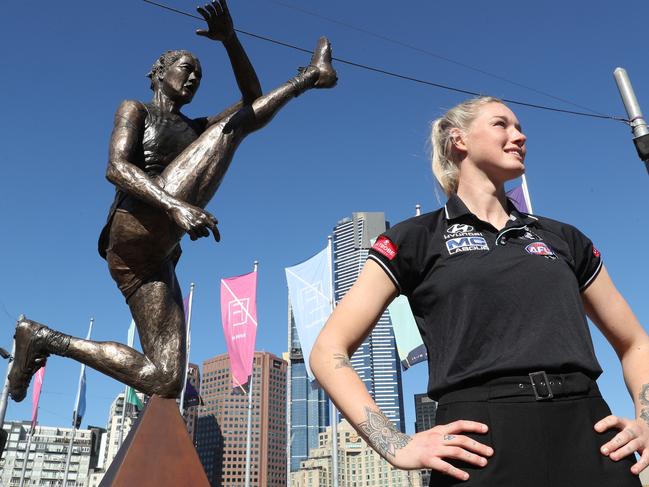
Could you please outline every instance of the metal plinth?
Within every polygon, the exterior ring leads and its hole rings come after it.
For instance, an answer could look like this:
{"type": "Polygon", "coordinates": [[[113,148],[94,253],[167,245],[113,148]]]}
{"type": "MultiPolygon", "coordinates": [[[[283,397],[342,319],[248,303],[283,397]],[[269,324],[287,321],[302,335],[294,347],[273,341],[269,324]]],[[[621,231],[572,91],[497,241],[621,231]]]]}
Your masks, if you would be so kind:
{"type": "Polygon", "coordinates": [[[163,487],[210,487],[198,455],[186,429],[185,423],[179,413],[178,406],[175,400],[153,396],[136,421],[102,481],[99,487],[146,487],[150,486],[163,487]]]}

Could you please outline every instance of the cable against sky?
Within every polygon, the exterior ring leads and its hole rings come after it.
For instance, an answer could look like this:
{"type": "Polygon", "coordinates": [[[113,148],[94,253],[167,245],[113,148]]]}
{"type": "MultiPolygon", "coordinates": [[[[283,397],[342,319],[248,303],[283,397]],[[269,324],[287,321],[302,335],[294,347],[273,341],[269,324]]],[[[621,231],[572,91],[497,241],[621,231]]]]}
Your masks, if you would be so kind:
{"type": "MultiPolygon", "coordinates": [[[[334,61],[391,77],[426,85],[455,92],[473,96],[482,96],[482,93],[433,82],[405,75],[379,68],[335,57],[331,57],[334,61]]],[[[622,122],[629,125],[629,120],[623,117],[608,115],[603,115],[596,113],[588,113],[531,103],[512,99],[502,98],[504,102],[525,107],[579,116],[602,119],[607,119],[622,122]]],[[[311,54],[312,51],[298,46],[239,29],[234,29],[238,33],[302,52],[311,54]]],[[[203,21],[203,18],[166,5],[155,2],[151,0],[143,0],[143,2],[189,17],[203,21]]],[[[556,99],[572,104],[572,103],[550,95],[556,99]]],[[[511,82],[503,78],[504,81],[511,82]]],[[[520,85],[521,87],[530,88],[520,85]]]]}

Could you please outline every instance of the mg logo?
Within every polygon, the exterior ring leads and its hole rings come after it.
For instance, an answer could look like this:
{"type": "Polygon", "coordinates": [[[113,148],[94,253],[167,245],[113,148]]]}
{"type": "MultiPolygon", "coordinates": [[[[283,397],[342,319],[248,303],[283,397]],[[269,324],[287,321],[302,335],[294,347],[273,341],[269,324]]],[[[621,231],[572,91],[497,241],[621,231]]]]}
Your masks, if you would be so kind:
{"type": "Polygon", "coordinates": [[[460,233],[473,232],[475,228],[470,225],[462,224],[455,224],[453,225],[447,229],[447,233],[455,234],[456,233],[460,233]]]}

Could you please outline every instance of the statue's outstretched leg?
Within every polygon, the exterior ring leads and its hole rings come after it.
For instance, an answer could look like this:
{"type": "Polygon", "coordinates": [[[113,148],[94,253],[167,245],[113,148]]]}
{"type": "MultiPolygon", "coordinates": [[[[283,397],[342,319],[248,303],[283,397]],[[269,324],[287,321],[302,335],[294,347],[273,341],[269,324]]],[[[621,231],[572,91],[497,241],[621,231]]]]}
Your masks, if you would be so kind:
{"type": "MultiPolygon", "coordinates": [[[[24,399],[31,377],[50,354],[68,356],[139,390],[146,393],[174,397],[181,391],[186,353],[182,299],[172,262],[167,260],[157,274],[146,279],[128,298],[128,304],[137,327],[144,354],[120,343],[91,341],[69,336],[27,319],[20,319],[16,329],[16,353],[10,376],[10,394],[16,402],[24,399]]],[[[214,194],[227,170],[238,145],[245,136],[267,124],[288,101],[311,88],[331,88],[337,81],[336,73],[331,64],[331,46],[325,38],[320,38],[310,64],[288,82],[255,100],[252,105],[212,126],[170,163],[160,176],[159,182],[167,193],[191,204],[204,208],[214,194]]],[[[142,235],[143,241],[153,239],[170,248],[160,250],[163,256],[175,246],[182,235],[179,229],[177,235],[170,235],[168,221],[157,235],[154,227],[142,235]]],[[[130,242],[137,241],[136,235],[130,235],[130,242]]],[[[162,213],[160,219],[169,220],[162,213]]]]}
{"type": "Polygon", "coordinates": [[[300,69],[300,73],[282,85],[256,99],[251,106],[243,108],[228,118],[212,126],[174,160],[161,174],[161,184],[166,192],[186,202],[204,208],[216,192],[229,166],[235,151],[241,141],[250,133],[260,129],[270,122],[280,109],[292,99],[312,88],[330,88],[336,85],[337,75],[331,64],[331,46],[328,40],[323,37],[318,41],[309,66],[300,69]]]}
{"type": "Polygon", "coordinates": [[[182,388],[182,380],[185,363],[185,337],[184,314],[181,292],[174,273],[173,265],[169,264],[166,268],[146,282],[129,298],[128,304],[136,324],[144,354],[123,344],[115,342],[100,342],[72,337],[51,329],[43,325],[23,317],[19,319],[15,332],[16,344],[15,359],[9,375],[11,398],[18,402],[24,399],[32,376],[50,354],[70,357],[137,389],[148,394],[158,394],[165,397],[177,397],[182,388]]]}

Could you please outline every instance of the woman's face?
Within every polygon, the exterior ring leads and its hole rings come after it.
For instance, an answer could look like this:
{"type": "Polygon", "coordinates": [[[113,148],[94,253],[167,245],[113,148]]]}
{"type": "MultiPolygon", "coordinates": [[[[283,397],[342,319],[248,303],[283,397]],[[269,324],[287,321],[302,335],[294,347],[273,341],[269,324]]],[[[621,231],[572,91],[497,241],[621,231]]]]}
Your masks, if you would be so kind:
{"type": "Polygon", "coordinates": [[[192,56],[184,54],[179,58],[164,71],[164,76],[160,83],[160,87],[163,93],[173,100],[185,104],[190,102],[198,89],[201,80],[202,74],[200,63],[192,56]]]}
{"type": "Polygon", "coordinates": [[[523,174],[526,151],[526,138],[522,131],[520,124],[514,113],[507,107],[501,103],[493,102],[484,105],[467,130],[462,136],[466,157],[463,164],[469,161],[486,174],[502,181],[513,179],[523,174]]]}

